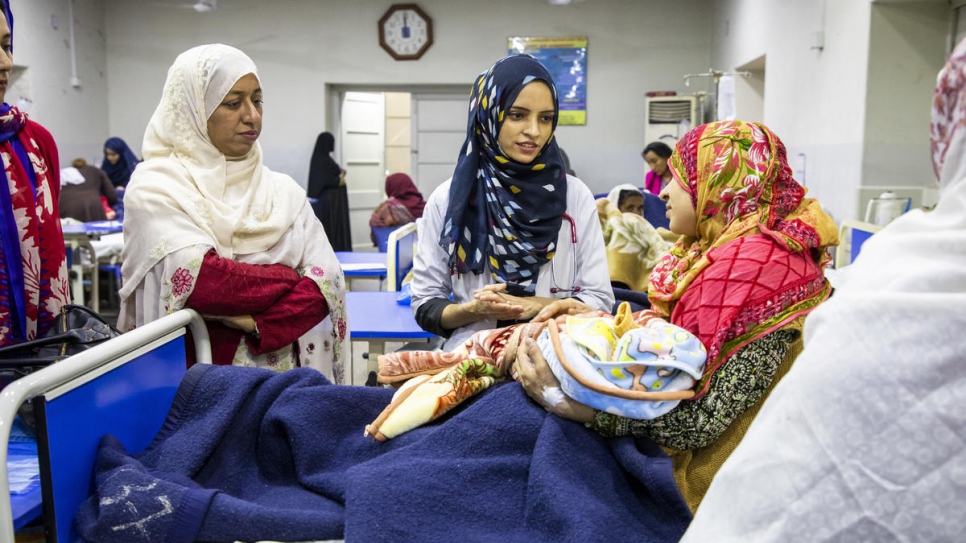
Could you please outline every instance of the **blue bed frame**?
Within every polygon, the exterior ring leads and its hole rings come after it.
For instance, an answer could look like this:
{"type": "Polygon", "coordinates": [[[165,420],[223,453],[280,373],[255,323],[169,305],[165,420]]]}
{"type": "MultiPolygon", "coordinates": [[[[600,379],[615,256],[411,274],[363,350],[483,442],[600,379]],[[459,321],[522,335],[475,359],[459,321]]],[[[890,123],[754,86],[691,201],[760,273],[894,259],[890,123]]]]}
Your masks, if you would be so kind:
{"type": "MultiPolygon", "coordinates": [[[[38,450],[41,472],[41,491],[47,541],[66,542],[79,540],[72,521],[78,507],[93,491],[93,468],[99,440],[106,432],[117,436],[130,453],[143,450],[151,441],[163,423],[185,370],[185,330],[191,330],[199,363],[210,363],[210,347],[206,328],[200,316],[192,310],[183,310],[148,324],[103,344],[15,381],[0,392],[0,437],[5,445],[0,448],[0,460],[5,467],[11,426],[20,404],[32,399],[37,419],[38,450]]],[[[9,500],[0,500],[0,541],[13,541],[15,522],[18,527],[39,513],[36,492],[9,500]],[[10,501],[16,501],[16,517],[10,501]]],[[[8,486],[7,469],[0,469],[0,489],[8,486]]]]}

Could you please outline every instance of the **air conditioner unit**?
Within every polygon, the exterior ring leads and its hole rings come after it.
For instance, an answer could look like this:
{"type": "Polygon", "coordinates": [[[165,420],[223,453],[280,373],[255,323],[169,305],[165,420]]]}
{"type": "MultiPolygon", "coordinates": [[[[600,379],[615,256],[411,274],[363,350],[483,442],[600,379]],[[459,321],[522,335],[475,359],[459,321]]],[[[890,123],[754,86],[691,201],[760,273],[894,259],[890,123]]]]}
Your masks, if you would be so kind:
{"type": "Polygon", "coordinates": [[[645,144],[660,140],[672,147],[687,131],[703,123],[700,100],[695,96],[661,96],[657,97],[645,97],[645,144]]]}

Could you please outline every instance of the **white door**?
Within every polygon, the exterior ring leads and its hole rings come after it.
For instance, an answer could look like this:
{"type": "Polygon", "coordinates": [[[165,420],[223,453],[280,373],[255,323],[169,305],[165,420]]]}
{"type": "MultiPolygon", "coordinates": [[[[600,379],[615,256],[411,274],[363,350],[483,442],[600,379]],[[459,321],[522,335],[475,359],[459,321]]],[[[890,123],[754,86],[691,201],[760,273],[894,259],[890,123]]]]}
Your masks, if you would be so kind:
{"type": "Polygon", "coordinates": [[[339,163],[346,172],[346,184],[348,190],[353,250],[375,250],[370,239],[369,219],[373,210],[383,199],[385,172],[385,109],[384,94],[378,93],[345,92],[342,96],[339,146],[341,150],[339,163]]]}
{"type": "Polygon", "coordinates": [[[452,176],[460,150],[465,139],[468,115],[469,91],[443,94],[412,94],[412,169],[414,181],[425,199],[429,197],[433,190],[452,176]]]}

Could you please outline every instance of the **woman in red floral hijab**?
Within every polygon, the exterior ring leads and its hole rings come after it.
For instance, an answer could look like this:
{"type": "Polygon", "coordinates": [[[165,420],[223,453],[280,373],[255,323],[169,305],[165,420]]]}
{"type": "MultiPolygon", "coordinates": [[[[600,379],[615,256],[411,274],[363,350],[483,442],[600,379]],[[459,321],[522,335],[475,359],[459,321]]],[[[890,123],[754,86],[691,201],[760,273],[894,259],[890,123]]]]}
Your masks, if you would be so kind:
{"type": "MultiPolygon", "coordinates": [[[[651,273],[649,295],[653,308],[674,323],[699,337],[708,352],[706,371],[695,388],[696,396],[656,419],[638,420],[594,410],[570,400],[545,406],[554,413],[583,422],[606,437],[629,435],[649,438],[661,445],[673,459],[675,479],[691,510],[696,510],[715,473],[742,438],[768,394],[789,369],[802,348],[801,330],[805,315],[828,297],[831,289],[822,272],[832,246],[837,244],[837,227],[813,199],[804,198],[805,189],[792,178],[784,146],[777,136],[761,124],[726,120],[697,127],[682,138],[669,161],[673,179],[660,193],[667,205],[671,231],[683,236],[651,273]]],[[[521,378],[531,397],[541,403],[538,392],[557,385],[538,350],[528,347],[515,366],[527,370],[521,359],[533,360],[532,383],[521,370],[521,378]]]]}
{"type": "Polygon", "coordinates": [[[697,394],[706,392],[711,374],[738,349],[810,311],[831,293],[822,269],[830,260],[828,248],[837,244],[837,227],[814,199],[804,198],[806,190],[792,178],[783,143],[762,124],[726,121],[699,126],[683,137],[669,161],[673,181],[661,192],[662,199],[669,200],[674,189],[682,189],[689,197],[697,222],[692,233],[682,237],[652,273],[649,295],[654,308],[669,316],[671,321],[696,333],[709,350],[709,367],[697,394]]]}

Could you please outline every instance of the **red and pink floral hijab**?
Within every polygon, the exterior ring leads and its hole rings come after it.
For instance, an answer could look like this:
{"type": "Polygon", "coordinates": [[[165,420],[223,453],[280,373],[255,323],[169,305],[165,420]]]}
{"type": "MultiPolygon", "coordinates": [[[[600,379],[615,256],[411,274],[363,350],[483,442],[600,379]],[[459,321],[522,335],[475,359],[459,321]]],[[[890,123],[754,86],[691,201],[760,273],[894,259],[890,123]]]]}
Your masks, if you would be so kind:
{"type": "Polygon", "coordinates": [[[740,348],[815,308],[831,291],[823,275],[823,266],[830,261],[828,248],[837,244],[837,226],[814,199],[804,198],[806,190],[793,179],[782,141],[764,125],[739,121],[724,121],[699,126],[682,137],[669,161],[673,179],[689,193],[698,220],[696,237],[682,237],[652,273],[648,294],[654,308],[670,316],[673,323],[685,327],[701,338],[709,353],[708,376],[740,348]]]}
{"type": "Polygon", "coordinates": [[[765,233],[794,252],[809,250],[816,262],[823,266],[831,260],[828,248],[837,244],[837,227],[816,200],[804,198],[806,190],[794,180],[787,161],[785,147],[776,135],[762,124],[739,121],[722,121],[697,127],[683,137],[669,160],[674,182],[678,183],[689,193],[698,217],[697,238],[681,238],[659,267],[669,271],[656,282],[652,281],[649,292],[652,300],[663,306],[680,297],[691,282],[709,263],[706,257],[708,251],[743,236],[765,233]]]}

